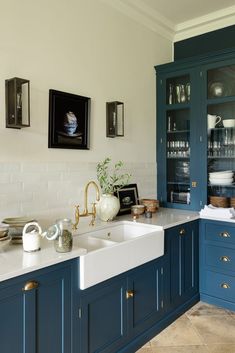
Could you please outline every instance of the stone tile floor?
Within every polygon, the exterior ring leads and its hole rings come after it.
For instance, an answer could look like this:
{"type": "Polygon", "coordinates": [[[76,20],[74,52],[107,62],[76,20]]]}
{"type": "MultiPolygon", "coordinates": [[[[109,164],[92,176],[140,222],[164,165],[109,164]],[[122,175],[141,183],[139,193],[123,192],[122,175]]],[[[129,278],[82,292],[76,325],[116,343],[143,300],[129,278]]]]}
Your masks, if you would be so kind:
{"type": "Polygon", "coordinates": [[[140,349],[137,353],[235,353],[235,312],[216,307],[202,302],[199,302],[192,308],[174,322],[140,349]]]}

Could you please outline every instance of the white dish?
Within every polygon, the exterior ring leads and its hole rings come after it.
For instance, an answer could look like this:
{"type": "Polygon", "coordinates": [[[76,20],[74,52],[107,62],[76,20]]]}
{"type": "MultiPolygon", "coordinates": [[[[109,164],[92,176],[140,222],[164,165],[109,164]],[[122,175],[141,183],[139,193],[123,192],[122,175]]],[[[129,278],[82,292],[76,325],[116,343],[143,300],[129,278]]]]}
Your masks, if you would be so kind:
{"type": "Polygon", "coordinates": [[[226,174],[230,173],[229,174],[233,173],[233,171],[231,170],[226,170],[224,171],[210,172],[209,175],[216,175],[216,174],[220,175],[225,173],[226,174]]]}
{"type": "Polygon", "coordinates": [[[233,179],[233,174],[229,174],[231,175],[219,175],[221,176],[215,175],[215,176],[213,175],[212,177],[212,175],[208,178],[211,179],[216,180],[220,180],[224,179],[223,180],[227,179],[228,180],[233,179]]]}
{"type": "Polygon", "coordinates": [[[215,179],[228,179],[233,178],[234,174],[235,173],[232,172],[228,173],[218,173],[220,174],[209,173],[209,177],[215,179]]]}
{"type": "Polygon", "coordinates": [[[227,180],[225,181],[218,181],[220,180],[212,181],[210,179],[210,184],[213,185],[218,185],[223,186],[232,185],[233,183],[233,181],[229,182],[227,180]]]}

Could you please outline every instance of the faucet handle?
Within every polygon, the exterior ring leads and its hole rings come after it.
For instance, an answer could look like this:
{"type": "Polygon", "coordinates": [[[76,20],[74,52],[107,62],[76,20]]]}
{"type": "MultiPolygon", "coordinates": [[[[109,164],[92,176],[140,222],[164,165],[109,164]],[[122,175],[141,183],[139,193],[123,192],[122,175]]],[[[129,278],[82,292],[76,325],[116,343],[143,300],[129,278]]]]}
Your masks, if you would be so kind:
{"type": "Polygon", "coordinates": [[[91,216],[92,216],[91,220],[90,225],[94,226],[94,224],[96,217],[96,203],[94,203],[96,202],[92,203],[92,207],[91,216]]]}
{"type": "Polygon", "coordinates": [[[80,217],[79,210],[79,205],[75,205],[75,223],[73,225],[73,230],[77,230],[80,217]]]}

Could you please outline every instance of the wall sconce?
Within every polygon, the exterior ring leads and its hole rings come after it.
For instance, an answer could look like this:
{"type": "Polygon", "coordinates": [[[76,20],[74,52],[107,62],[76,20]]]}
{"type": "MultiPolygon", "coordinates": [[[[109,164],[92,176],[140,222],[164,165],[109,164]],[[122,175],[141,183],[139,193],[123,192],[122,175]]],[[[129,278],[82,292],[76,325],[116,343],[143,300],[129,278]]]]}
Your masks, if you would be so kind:
{"type": "Polygon", "coordinates": [[[6,128],[15,128],[19,129],[25,127],[30,127],[30,81],[25,79],[17,78],[16,77],[11,79],[5,80],[5,87],[6,109],[6,128]]]}
{"type": "Polygon", "coordinates": [[[106,105],[106,137],[115,137],[124,136],[124,103],[116,101],[112,102],[107,102],[106,105]]]}

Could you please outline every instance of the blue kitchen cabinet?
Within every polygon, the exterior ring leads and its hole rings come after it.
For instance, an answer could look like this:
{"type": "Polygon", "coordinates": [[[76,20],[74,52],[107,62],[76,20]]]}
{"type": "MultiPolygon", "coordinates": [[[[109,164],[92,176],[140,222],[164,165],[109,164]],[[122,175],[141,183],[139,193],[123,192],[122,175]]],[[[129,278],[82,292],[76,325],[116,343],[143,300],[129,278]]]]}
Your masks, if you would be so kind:
{"type": "Polygon", "coordinates": [[[81,305],[80,309],[81,317],[81,347],[80,352],[85,353],[96,353],[100,352],[104,353],[117,352],[118,348],[123,344],[127,335],[127,302],[126,297],[127,285],[125,277],[115,278],[111,279],[81,292],[81,305]]]}
{"type": "Polygon", "coordinates": [[[135,336],[143,332],[161,319],[164,312],[163,282],[164,276],[164,270],[161,258],[148,264],[138,269],[128,276],[128,292],[134,295],[128,299],[128,310],[129,318],[128,316],[129,331],[132,336],[135,336]]]}
{"type": "Polygon", "coordinates": [[[235,310],[235,227],[234,223],[209,220],[201,220],[200,239],[200,291],[201,299],[206,302],[212,304],[232,310],[235,310]]]}
{"type": "Polygon", "coordinates": [[[96,353],[100,352],[105,353],[117,352],[127,345],[137,336],[147,330],[158,321],[159,321],[163,314],[163,293],[162,289],[163,277],[161,258],[129,271],[124,274],[113,278],[81,292],[81,352],[86,353],[96,353]]]}
{"type": "Polygon", "coordinates": [[[206,204],[211,203],[215,206],[229,207],[231,198],[235,198],[235,188],[233,182],[233,176],[227,179],[211,173],[225,171],[235,171],[235,126],[234,122],[235,116],[235,87],[234,83],[235,77],[235,51],[231,50],[190,58],[167,64],[156,66],[157,82],[157,154],[158,174],[157,178],[158,196],[162,206],[167,207],[200,210],[206,204]]]}
{"type": "Polygon", "coordinates": [[[194,301],[199,299],[199,238],[198,221],[194,221],[170,228],[165,230],[166,252],[167,261],[169,265],[169,273],[170,281],[166,290],[165,299],[166,305],[169,311],[176,309],[190,301],[194,301]]]}
{"type": "Polygon", "coordinates": [[[0,284],[0,353],[67,353],[71,352],[71,268],[68,262],[63,265],[51,266],[46,269],[33,272],[29,274],[5,281],[0,284]]]}

